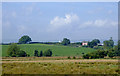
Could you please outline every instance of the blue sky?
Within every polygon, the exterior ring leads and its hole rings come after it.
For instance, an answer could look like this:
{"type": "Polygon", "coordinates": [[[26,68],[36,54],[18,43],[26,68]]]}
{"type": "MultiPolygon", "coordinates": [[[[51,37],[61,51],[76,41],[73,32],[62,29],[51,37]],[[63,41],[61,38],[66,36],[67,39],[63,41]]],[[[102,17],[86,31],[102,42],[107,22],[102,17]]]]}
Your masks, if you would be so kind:
{"type": "Polygon", "coordinates": [[[15,2],[11,2],[7,3],[7,2],[2,4],[2,41],[5,42],[17,42],[20,37],[24,35],[29,35],[32,39],[34,41],[57,41],[61,40],[66,37],[73,41],[91,40],[97,38],[101,40],[106,40],[110,38],[111,37],[113,37],[114,40],[116,40],[118,36],[118,3],[112,2],[103,2],[105,3],[99,2],[54,2],[36,2],[38,3],[32,2],[23,2],[19,3],[15,2]]]}

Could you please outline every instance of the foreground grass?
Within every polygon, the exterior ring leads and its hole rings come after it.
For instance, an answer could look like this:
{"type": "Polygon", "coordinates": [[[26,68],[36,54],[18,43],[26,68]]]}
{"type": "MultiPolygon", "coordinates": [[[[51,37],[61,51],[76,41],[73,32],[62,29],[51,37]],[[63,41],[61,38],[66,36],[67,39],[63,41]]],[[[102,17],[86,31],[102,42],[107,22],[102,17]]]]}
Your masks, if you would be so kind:
{"type": "MultiPolygon", "coordinates": [[[[74,61],[67,61],[65,60],[61,62],[53,62],[56,60],[54,60],[51,62],[45,62],[43,60],[39,60],[44,62],[25,62],[26,63],[22,62],[7,63],[3,63],[2,66],[2,73],[5,74],[116,74],[120,73],[120,69],[118,67],[119,64],[118,61],[114,62],[108,61],[110,62],[105,61],[107,62],[102,61],[100,62],[93,61],[95,62],[89,62],[93,60],[86,61],[88,60],[81,62],[77,61],[78,62],[74,61]]],[[[98,61],[100,61],[99,59],[98,61]]]]}
{"type": "MultiPolygon", "coordinates": [[[[23,50],[27,52],[30,56],[34,56],[34,50],[42,51],[40,50],[44,51],[48,49],[51,49],[53,53],[52,57],[53,56],[82,56],[83,51],[85,53],[96,51],[94,50],[96,49],[81,47],[75,47],[67,46],[55,45],[41,44],[22,44],[17,46],[20,46],[21,50],[23,50]]],[[[2,46],[2,57],[8,56],[7,55],[7,50],[9,45],[1,45],[0,46],[2,46]]]]}

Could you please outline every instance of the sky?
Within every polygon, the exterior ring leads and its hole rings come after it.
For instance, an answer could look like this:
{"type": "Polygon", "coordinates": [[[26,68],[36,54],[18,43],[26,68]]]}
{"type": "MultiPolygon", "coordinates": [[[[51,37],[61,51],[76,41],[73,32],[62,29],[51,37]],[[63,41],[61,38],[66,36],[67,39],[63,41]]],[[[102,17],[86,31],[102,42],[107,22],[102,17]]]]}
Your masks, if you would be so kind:
{"type": "Polygon", "coordinates": [[[6,43],[7,42],[18,42],[18,41],[23,35],[27,35],[31,37],[32,41],[39,41],[37,42],[46,41],[60,41],[64,39],[62,38],[67,38],[71,40],[72,41],[81,41],[86,40],[86,41],[94,39],[107,40],[111,37],[115,40],[119,39],[118,38],[118,3],[116,2],[3,2],[2,5],[2,42],[6,43]]]}

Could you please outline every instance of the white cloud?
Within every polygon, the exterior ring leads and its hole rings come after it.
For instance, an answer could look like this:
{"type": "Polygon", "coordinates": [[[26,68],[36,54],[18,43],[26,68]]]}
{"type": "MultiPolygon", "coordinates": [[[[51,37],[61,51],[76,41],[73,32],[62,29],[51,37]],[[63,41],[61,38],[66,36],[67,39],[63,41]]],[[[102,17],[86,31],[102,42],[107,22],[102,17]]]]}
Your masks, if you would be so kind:
{"type": "Polygon", "coordinates": [[[104,27],[109,26],[107,27],[113,26],[117,26],[118,25],[117,21],[107,20],[108,19],[101,20],[103,19],[96,19],[98,20],[91,21],[87,21],[80,25],[79,27],[81,28],[86,27],[90,27],[88,26],[93,27],[104,27]]]}
{"type": "Polygon", "coordinates": [[[57,16],[53,18],[50,22],[50,28],[51,26],[52,30],[55,30],[63,27],[68,26],[70,27],[72,23],[78,22],[79,21],[79,17],[75,14],[66,14],[65,17],[61,17],[57,16]]]}
{"type": "Polygon", "coordinates": [[[106,20],[102,20],[98,19],[100,20],[95,20],[93,25],[100,27],[105,25],[108,21],[106,20]]]}
{"type": "Polygon", "coordinates": [[[61,17],[57,16],[53,18],[50,22],[50,27],[48,27],[49,31],[53,31],[61,29],[66,29],[64,30],[69,29],[74,29],[77,28],[75,29],[79,28],[94,27],[106,27],[117,26],[118,22],[117,24],[117,21],[113,21],[108,19],[102,19],[90,20],[83,22],[80,21],[79,16],[78,16],[75,14],[66,14],[65,17],[61,17]]]}

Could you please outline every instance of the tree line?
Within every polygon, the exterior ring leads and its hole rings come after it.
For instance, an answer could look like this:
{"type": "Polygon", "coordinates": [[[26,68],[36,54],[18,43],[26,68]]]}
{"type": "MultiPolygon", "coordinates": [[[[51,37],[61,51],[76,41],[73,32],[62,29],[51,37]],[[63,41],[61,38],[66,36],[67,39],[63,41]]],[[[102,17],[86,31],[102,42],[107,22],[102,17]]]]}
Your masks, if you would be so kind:
{"type": "Polygon", "coordinates": [[[107,56],[111,58],[118,56],[120,56],[120,40],[119,40],[117,45],[115,46],[113,45],[114,43],[112,39],[111,38],[108,40],[104,41],[105,45],[104,44],[104,49],[100,50],[102,49],[98,49],[97,51],[85,54],[83,56],[84,59],[92,59],[103,58],[107,56]]]}
{"type": "MultiPolygon", "coordinates": [[[[82,42],[79,42],[71,43],[70,39],[66,38],[63,38],[62,42],[30,42],[33,40],[27,35],[22,36],[19,40],[18,43],[19,44],[27,44],[27,43],[31,44],[35,43],[48,44],[61,44],[65,46],[70,45],[82,45],[82,42]]],[[[92,41],[88,41],[88,45],[82,46],[85,47],[96,48],[97,45],[100,44],[100,40],[98,39],[93,39],[92,41]]],[[[112,40],[112,36],[109,40],[106,40],[102,43],[104,44],[104,48],[108,49],[113,47],[114,45],[114,41],[112,40]]]]}
{"type": "MultiPolygon", "coordinates": [[[[86,54],[82,53],[83,54],[83,58],[87,59],[100,58],[105,58],[103,57],[108,56],[112,58],[112,57],[116,56],[120,56],[120,41],[118,41],[118,45],[116,45],[115,47],[114,42],[112,39],[112,37],[108,40],[106,40],[102,43],[104,44],[102,48],[99,49],[98,44],[100,44],[100,40],[98,39],[93,39],[93,40],[88,42],[88,45],[82,46],[83,47],[87,47],[91,48],[98,49],[97,51],[86,54]]],[[[14,57],[29,57],[30,55],[25,52],[26,51],[20,50],[20,48],[16,45],[18,44],[12,43],[9,47],[7,52],[9,56],[14,57]]],[[[38,52],[38,50],[35,50],[34,52],[34,56],[40,57],[45,56],[52,56],[52,50],[50,49],[46,49],[48,50],[38,52]]],[[[26,44],[31,42],[33,40],[27,35],[22,36],[19,40],[18,43],[19,44],[26,44]]],[[[74,45],[82,45],[82,43],[80,42],[72,43],[71,44],[70,39],[66,38],[63,38],[63,41],[59,44],[65,45],[63,46],[74,45]]],[[[57,43],[51,42],[44,42],[47,44],[55,44],[57,43]]]]}

